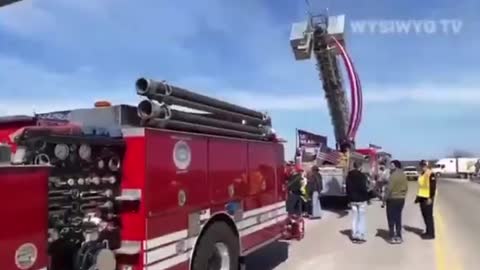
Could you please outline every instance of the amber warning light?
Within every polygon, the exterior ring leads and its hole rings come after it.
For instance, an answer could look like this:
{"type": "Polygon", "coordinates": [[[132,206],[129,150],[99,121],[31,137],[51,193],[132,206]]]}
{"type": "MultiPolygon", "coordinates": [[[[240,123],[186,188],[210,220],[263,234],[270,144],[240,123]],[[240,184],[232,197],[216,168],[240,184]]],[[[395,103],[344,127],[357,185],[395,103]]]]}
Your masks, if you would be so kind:
{"type": "Polygon", "coordinates": [[[103,107],[110,107],[111,105],[111,103],[107,101],[98,101],[94,103],[94,107],[96,108],[103,107]]]}

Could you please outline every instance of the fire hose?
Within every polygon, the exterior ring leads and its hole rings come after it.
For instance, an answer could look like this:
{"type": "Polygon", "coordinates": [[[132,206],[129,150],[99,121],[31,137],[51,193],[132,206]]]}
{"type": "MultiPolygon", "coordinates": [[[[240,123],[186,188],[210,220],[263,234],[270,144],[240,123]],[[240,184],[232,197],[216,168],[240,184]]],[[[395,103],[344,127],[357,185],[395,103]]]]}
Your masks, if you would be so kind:
{"type": "Polygon", "coordinates": [[[363,108],[362,103],[363,102],[362,91],[360,80],[357,73],[352,61],[347,51],[336,38],[332,36],[332,39],[339,50],[343,61],[346,68],[349,81],[350,82],[351,102],[350,118],[347,133],[347,137],[350,141],[354,142],[361,121],[363,108]]]}

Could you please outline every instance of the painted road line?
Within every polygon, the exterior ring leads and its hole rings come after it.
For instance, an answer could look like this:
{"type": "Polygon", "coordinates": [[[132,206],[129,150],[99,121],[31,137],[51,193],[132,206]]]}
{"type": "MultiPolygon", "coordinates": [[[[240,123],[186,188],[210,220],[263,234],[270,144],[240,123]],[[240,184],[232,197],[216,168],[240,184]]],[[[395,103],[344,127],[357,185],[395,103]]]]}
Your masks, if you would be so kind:
{"type": "Polygon", "coordinates": [[[435,220],[437,232],[436,237],[434,244],[435,252],[436,270],[462,270],[464,269],[452,245],[449,245],[448,241],[446,238],[446,228],[444,220],[440,210],[435,210],[435,220]]]}

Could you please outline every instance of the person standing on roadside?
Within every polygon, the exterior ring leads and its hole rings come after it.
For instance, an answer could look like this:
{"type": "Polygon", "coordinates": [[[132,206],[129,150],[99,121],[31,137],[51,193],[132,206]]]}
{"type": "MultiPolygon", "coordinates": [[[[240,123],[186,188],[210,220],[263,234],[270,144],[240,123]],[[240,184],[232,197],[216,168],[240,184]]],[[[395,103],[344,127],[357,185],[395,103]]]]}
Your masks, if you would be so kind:
{"type": "Polygon", "coordinates": [[[306,171],[302,171],[301,188],[302,211],[302,215],[305,217],[307,217],[310,215],[311,211],[311,204],[309,194],[307,188],[308,179],[307,181],[306,171]]]}
{"type": "Polygon", "coordinates": [[[425,232],[422,234],[422,238],[426,240],[435,239],[435,229],[434,224],[433,209],[436,192],[436,177],[434,173],[429,169],[427,161],[423,160],[418,164],[421,170],[421,174],[418,178],[418,189],[416,198],[415,203],[420,203],[420,208],[424,221],[426,228],[425,232]]]}
{"type": "Polygon", "coordinates": [[[323,188],[322,176],[319,172],[319,170],[318,166],[314,165],[315,166],[312,166],[308,181],[307,188],[309,192],[309,197],[311,200],[311,210],[310,217],[313,219],[321,218],[322,216],[322,210],[320,200],[320,193],[322,192],[323,188]]]}
{"type": "Polygon", "coordinates": [[[380,167],[380,171],[378,179],[379,193],[380,193],[379,196],[382,201],[382,203],[381,207],[384,208],[385,206],[385,193],[386,187],[388,183],[390,176],[390,171],[385,168],[385,164],[382,164],[380,167]]]}
{"type": "Polygon", "coordinates": [[[302,194],[301,190],[302,186],[303,176],[302,178],[303,169],[300,165],[296,164],[291,174],[288,179],[287,186],[288,193],[287,200],[286,204],[287,212],[290,215],[299,217],[302,216],[302,212],[303,208],[301,196],[302,194]]]}
{"type": "Polygon", "coordinates": [[[393,160],[390,164],[390,178],[386,187],[385,194],[386,208],[388,225],[389,229],[390,243],[395,244],[399,244],[403,242],[402,233],[402,214],[408,189],[408,181],[403,171],[401,162],[397,160],[393,160]]]}
{"type": "Polygon", "coordinates": [[[475,164],[475,177],[479,177],[480,169],[480,159],[478,159],[475,164]]]}
{"type": "Polygon", "coordinates": [[[353,215],[352,229],[352,233],[351,238],[354,243],[362,243],[366,242],[366,209],[370,199],[368,188],[368,181],[367,177],[364,173],[360,171],[361,165],[359,162],[354,162],[353,166],[353,170],[348,173],[346,180],[346,191],[348,199],[350,203],[353,215]]]}

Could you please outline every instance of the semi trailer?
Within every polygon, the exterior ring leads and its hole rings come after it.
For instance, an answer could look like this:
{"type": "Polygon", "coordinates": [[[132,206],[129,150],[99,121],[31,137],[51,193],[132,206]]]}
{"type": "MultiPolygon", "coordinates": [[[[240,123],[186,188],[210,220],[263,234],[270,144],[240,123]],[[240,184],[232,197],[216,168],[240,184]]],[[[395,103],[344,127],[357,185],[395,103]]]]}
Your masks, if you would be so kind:
{"type": "Polygon", "coordinates": [[[438,160],[432,168],[432,172],[438,176],[468,178],[473,177],[476,173],[476,164],[480,159],[480,158],[474,158],[458,157],[456,158],[445,158],[438,160]]]}

